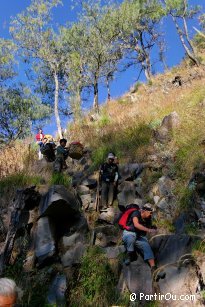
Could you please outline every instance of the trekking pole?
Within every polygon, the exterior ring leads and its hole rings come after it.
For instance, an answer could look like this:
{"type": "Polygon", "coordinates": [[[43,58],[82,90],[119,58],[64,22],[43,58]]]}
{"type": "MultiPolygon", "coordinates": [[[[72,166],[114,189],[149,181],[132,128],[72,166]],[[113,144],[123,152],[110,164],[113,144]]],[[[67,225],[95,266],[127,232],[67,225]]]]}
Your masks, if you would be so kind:
{"type": "Polygon", "coordinates": [[[100,184],[100,175],[98,172],[97,177],[97,184],[96,199],[95,206],[96,212],[99,212],[100,202],[100,198],[99,194],[100,186],[99,188],[100,184]]]}

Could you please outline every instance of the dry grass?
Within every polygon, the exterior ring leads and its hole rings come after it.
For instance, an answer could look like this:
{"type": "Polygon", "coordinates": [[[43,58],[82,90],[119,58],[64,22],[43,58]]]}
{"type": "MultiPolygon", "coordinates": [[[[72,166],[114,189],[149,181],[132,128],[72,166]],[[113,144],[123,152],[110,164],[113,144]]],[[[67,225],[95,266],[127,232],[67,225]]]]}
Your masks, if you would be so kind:
{"type": "Polygon", "coordinates": [[[138,88],[135,94],[128,93],[118,100],[113,100],[107,105],[101,106],[101,112],[96,121],[90,121],[90,115],[84,118],[80,124],[71,125],[69,129],[69,135],[72,140],[78,139],[84,144],[92,148],[94,152],[100,148],[104,148],[104,151],[110,150],[117,151],[117,155],[128,156],[132,158],[138,159],[138,153],[141,157],[145,157],[150,148],[150,143],[148,140],[145,144],[141,143],[137,146],[129,147],[133,142],[133,137],[135,144],[138,136],[133,134],[138,133],[137,127],[142,126],[152,128],[161,123],[164,116],[174,111],[179,114],[181,121],[181,125],[179,129],[174,132],[173,147],[177,148],[191,143],[195,146],[200,139],[203,139],[205,108],[203,105],[205,101],[205,91],[204,87],[205,79],[205,72],[203,68],[188,67],[186,63],[178,67],[173,69],[162,75],[157,75],[153,80],[152,85],[141,84],[138,88]],[[172,82],[177,75],[180,75],[182,80],[182,86],[176,87],[172,82]],[[123,151],[123,146],[118,146],[120,142],[125,144],[123,151]],[[127,140],[125,135],[128,131],[127,140]]]}
{"type": "Polygon", "coordinates": [[[32,144],[30,139],[25,139],[27,140],[20,140],[1,149],[0,156],[0,178],[6,177],[6,176],[21,172],[25,170],[26,169],[27,170],[32,167],[32,165],[37,158],[36,148],[34,144],[32,144]]]}

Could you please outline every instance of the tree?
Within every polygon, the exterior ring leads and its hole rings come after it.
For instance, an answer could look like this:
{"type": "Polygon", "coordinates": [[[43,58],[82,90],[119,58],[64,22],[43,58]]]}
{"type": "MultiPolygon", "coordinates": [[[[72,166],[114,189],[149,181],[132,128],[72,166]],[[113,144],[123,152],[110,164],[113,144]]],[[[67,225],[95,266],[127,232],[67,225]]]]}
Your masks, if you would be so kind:
{"type": "Polygon", "coordinates": [[[13,140],[24,137],[30,133],[31,123],[38,121],[50,115],[50,110],[47,106],[43,106],[37,98],[31,94],[31,92],[28,88],[21,84],[19,86],[5,87],[0,92],[0,143],[7,143],[13,140]]]}
{"type": "Polygon", "coordinates": [[[148,81],[152,78],[152,72],[151,51],[154,46],[160,45],[159,40],[160,42],[161,35],[158,26],[160,21],[163,16],[163,11],[161,6],[158,2],[154,0],[148,1],[138,1],[135,0],[131,1],[124,1],[120,7],[118,14],[120,19],[121,33],[121,47],[126,56],[128,61],[125,66],[126,67],[137,64],[141,65],[141,72],[143,70],[148,81]]]}
{"type": "Polygon", "coordinates": [[[191,7],[189,5],[187,0],[162,0],[166,13],[166,14],[170,15],[174,23],[181,42],[183,47],[184,47],[186,53],[189,58],[195,65],[199,65],[195,48],[190,38],[187,24],[187,20],[191,19],[197,14],[199,10],[199,6],[191,7]]]}
{"type": "Polygon", "coordinates": [[[84,80],[84,85],[88,87],[92,87],[94,95],[93,108],[96,112],[99,112],[99,103],[98,99],[99,83],[105,82],[112,74],[112,77],[117,69],[117,64],[122,57],[122,55],[119,44],[117,44],[118,37],[120,33],[116,14],[113,14],[114,6],[108,5],[103,6],[100,0],[96,1],[90,0],[92,1],[82,1],[82,13],[79,22],[75,26],[75,34],[69,42],[73,47],[79,56],[81,69],[79,69],[84,80]]]}
{"type": "Polygon", "coordinates": [[[61,124],[59,113],[59,103],[60,81],[64,72],[66,57],[61,43],[60,34],[55,32],[51,23],[52,19],[51,13],[53,8],[60,4],[61,0],[32,0],[31,5],[23,12],[17,15],[12,22],[12,25],[10,31],[15,42],[19,49],[19,53],[27,62],[31,63],[34,72],[34,68],[38,65],[44,66],[47,74],[43,77],[48,77],[48,81],[52,80],[54,87],[54,112],[59,136],[62,137],[61,124]]]}
{"type": "Polygon", "coordinates": [[[3,83],[3,82],[15,76],[14,65],[14,55],[15,47],[14,43],[10,40],[5,40],[7,39],[0,38],[0,87],[3,83]]]}

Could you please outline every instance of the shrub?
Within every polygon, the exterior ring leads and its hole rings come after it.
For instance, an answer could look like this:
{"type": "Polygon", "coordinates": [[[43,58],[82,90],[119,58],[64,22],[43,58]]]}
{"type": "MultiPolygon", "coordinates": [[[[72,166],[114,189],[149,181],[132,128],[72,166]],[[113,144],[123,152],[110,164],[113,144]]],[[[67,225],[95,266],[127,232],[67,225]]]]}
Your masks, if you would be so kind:
{"type": "Polygon", "coordinates": [[[49,183],[51,185],[63,185],[67,187],[69,187],[71,184],[71,177],[63,173],[53,173],[49,183]]]}
{"type": "Polygon", "coordinates": [[[69,306],[110,306],[115,299],[115,286],[116,280],[106,257],[102,252],[100,248],[95,246],[88,249],[86,254],[82,257],[82,261],[81,266],[79,270],[76,283],[72,285],[70,292],[69,298],[70,302],[69,306]]]}
{"type": "Polygon", "coordinates": [[[11,175],[4,178],[0,180],[0,195],[2,195],[5,191],[6,190],[11,188],[14,189],[19,188],[23,188],[30,185],[37,185],[41,183],[42,178],[39,176],[33,176],[23,173],[16,173],[18,174],[11,175]]]}

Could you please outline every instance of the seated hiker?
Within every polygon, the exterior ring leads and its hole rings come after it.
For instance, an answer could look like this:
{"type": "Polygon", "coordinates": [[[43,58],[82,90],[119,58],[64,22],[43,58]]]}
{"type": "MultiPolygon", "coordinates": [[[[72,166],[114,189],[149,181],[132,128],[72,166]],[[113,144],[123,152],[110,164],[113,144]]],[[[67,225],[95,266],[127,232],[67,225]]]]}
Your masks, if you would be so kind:
{"type": "MultiPolygon", "coordinates": [[[[145,204],[141,209],[133,208],[129,215],[127,215],[127,220],[123,222],[125,222],[123,234],[123,240],[127,253],[127,258],[125,262],[128,265],[132,261],[133,253],[136,247],[143,254],[144,260],[148,262],[150,266],[152,275],[157,268],[155,262],[154,255],[149,243],[146,237],[146,233],[151,233],[156,234],[156,229],[151,228],[151,218],[153,210],[149,204],[145,204]]],[[[157,279],[164,278],[166,273],[162,272],[157,275],[157,279]]],[[[120,220],[119,223],[120,225],[120,220]]]]}
{"type": "Polygon", "coordinates": [[[102,186],[101,198],[101,202],[102,210],[106,210],[108,206],[112,206],[113,201],[114,197],[114,189],[117,184],[118,176],[118,167],[114,162],[115,156],[111,153],[109,153],[107,158],[107,162],[100,166],[100,179],[102,186]]]}
{"type": "Polygon", "coordinates": [[[38,132],[35,137],[36,141],[36,142],[39,146],[39,150],[38,155],[39,160],[41,160],[43,157],[40,150],[40,146],[42,145],[43,139],[44,137],[43,130],[40,128],[38,132]]]}
{"type": "Polygon", "coordinates": [[[69,154],[69,148],[66,148],[66,146],[67,140],[65,139],[60,139],[60,144],[56,149],[56,159],[58,163],[59,161],[60,165],[60,170],[64,168],[67,168],[67,166],[65,161],[67,158],[69,154]]]}
{"type": "Polygon", "coordinates": [[[5,307],[5,306],[10,307],[14,306],[15,302],[16,303],[18,296],[18,289],[15,282],[11,279],[7,278],[0,278],[0,306],[5,307]]]}
{"type": "Polygon", "coordinates": [[[41,145],[40,146],[40,150],[42,154],[46,160],[46,161],[51,162],[53,162],[55,159],[55,146],[56,146],[54,142],[53,141],[49,142],[48,138],[45,136],[43,140],[41,145]]]}

